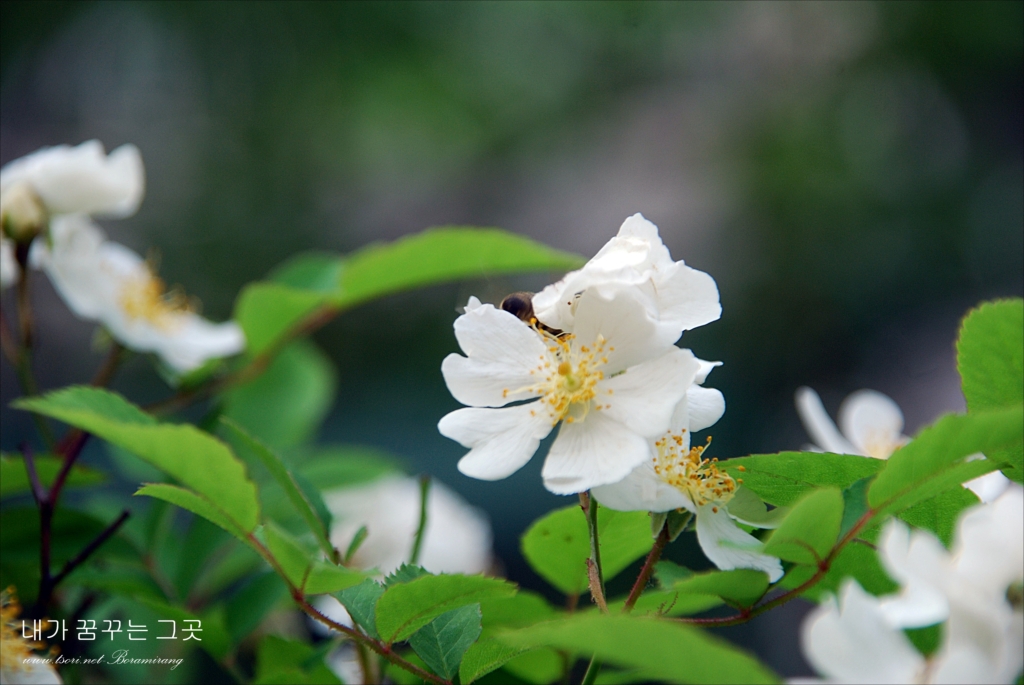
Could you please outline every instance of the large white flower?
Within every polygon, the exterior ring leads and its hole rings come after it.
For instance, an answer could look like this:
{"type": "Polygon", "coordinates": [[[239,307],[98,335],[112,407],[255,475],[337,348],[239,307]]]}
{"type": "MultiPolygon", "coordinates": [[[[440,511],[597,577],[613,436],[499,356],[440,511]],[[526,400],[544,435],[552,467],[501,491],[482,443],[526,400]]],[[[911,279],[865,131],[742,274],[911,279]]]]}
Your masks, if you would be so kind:
{"type": "Polygon", "coordinates": [[[31,203],[36,199],[48,215],[74,214],[78,213],[116,217],[129,216],[137,210],[144,191],[144,171],[140,153],[134,145],[124,145],[105,155],[103,145],[95,139],[73,147],[65,145],[43,148],[31,154],[8,163],[0,169],[0,197],[3,201],[5,218],[9,211],[23,213],[31,210],[31,203]]]}
{"type": "Polygon", "coordinates": [[[181,293],[168,293],[145,260],[128,248],[106,239],[102,230],[82,214],[55,217],[51,220],[49,246],[45,240],[37,239],[30,254],[30,262],[34,267],[43,269],[71,310],[80,318],[97,321],[104,325],[115,338],[133,350],[155,353],[177,372],[188,372],[210,359],[234,354],[244,349],[245,337],[238,325],[232,322],[215,324],[196,314],[181,293]]]}
{"type": "MultiPolygon", "coordinates": [[[[812,388],[802,387],[796,391],[796,406],[802,422],[815,444],[811,449],[841,454],[851,454],[886,460],[900,447],[911,439],[903,434],[904,418],[899,406],[889,397],[875,390],[863,389],[848,395],[840,406],[838,417],[842,433],[828,415],[817,393],[812,388]]],[[[964,483],[983,502],[992,501],[1005,490],[1010,481],[998,470],[964,483]]],[[[978,454],[972,458],[981,459],[984,455],[978,454]]]]}
{"type": "Polygon", "coordinates": [[[471,407],[457,410],[440,419],[439,432],[471,449],[457,464],[462,474],[486,480],[504,479],[524,465],[555,426],[561,422],[561,428],[547,456],[542,474],[546,488],[557,494],[571,494],[620,480],[649,456],[648,440],[667,430],[673,410],[702,367],[690,352],[674,347],[672,326],[651,319],[636,292],[621,289],[608,297],[589,289],[578,298],[572,331],[556,335],[526,323],[507,312],[473,299],[455,323],[456,338],[466,355],[451,354],[442,363],[442,372],[453,397],[471,407]],[[533,399],[507,408],[508,403],[533,399]]]}
{"type": "Polygon", "coordinates": [[[548,287],[533,297],[533,307],[539,321],[556,329],[569,330],[573,328],[579,295],[589,289],[595,289],[609,300],[618,289],[625,287],[634,289],[641,294],[644,305],[652,316],[676,329],[676,340],[682,332],[717,320],[721,314],[718,289],[713,278],[706,273],[686,266],[683,261],[673,261],[668,250],[661,241],[657,227],[638,213],[626,219],[619,231],[582,269],[569,273],[560,281],[548,287]]]}
{"type": "Polygon", "coordinates": [[[734,519],[759,527],[770,527],[764,519],[746,520],[736,507],[730,512],[730,505],[737,496],[746,504],[751,493],[738,488],[737,482],[717,466],[717,459],[703,458],[704,446],[690,446],[690,435],[715,423],[724,413],[724,399],[720,391],[699,386],[715,364],[701,361],[701,369],[675,409],[667,432],[649,442],[647,459],[619,482],[594,488],[592,495],[603,505],[621,511],[665,511],[684,509],[695,514],[698,540],[706,556],[722,570],[747,568],[764,571],[774,583],[784,573],[779,559],[760,553],[762,543],[736,525],[734,519]]]}

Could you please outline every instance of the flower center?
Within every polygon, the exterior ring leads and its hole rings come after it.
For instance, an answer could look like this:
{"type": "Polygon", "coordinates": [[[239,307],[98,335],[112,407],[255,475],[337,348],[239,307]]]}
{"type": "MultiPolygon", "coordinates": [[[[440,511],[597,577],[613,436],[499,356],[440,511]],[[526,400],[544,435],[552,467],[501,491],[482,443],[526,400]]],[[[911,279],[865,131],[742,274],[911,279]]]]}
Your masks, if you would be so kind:
{"type": "MultiPolygon", "coordinates": [[[[573,334],[555,335],[538,327],[534,328],[547,344],[546,353],[540,356],[538,366],[531,370],[529,374],[541,378],[536,383],[521,389],[541,397],[541,404],[551,417],[552,425],[563,419],[568,423],[584,419],[591,409],[600,410],[611,405],[595,402],[599,395],[610,395],[612,391],[596,387],[605,377],[601,368],[608,363],[607,353],[615,351],[601,334],[592,345],[580,345],[573,334]]],[[[505,390],[506,396],[512,391],[505,390]]]]}
{"type": "Polygon", "coordinates": [[[168,291],[163,281],[149,270],[146,275],[131,279],[124,284],[120,296],[120,303],[125,314],[132,319],[144,319],[156,326],[165,329],[172,328],[180,322],[176,316],[194,311],[194,307],[179,289],[168,291]]]}
{"type": "Polygon", "coordinates": [[[655,473],[665,482],[687,495],[695,505],[702,506],[711,503],[723,505],[733,498],[737,485],[736,481],[717,466],[717,458],[708,459],[701,457],[707,445],[685,449],[684,431],[674,433],[670,431],[655,443],[657,455],[653,460],[655,473]]]}

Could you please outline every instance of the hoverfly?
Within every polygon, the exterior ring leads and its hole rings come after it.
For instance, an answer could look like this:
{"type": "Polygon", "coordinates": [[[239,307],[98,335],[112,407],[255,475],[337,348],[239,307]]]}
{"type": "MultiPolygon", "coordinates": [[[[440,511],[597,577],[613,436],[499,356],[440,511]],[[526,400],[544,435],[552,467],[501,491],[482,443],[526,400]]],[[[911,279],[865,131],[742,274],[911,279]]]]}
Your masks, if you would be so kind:
{"type": "Polygon", "coordinates": [[[563,331],[548,326],[539,321],[535,315],[532,303],[533,292],[517,291],[506,296],[499,305],[501,309],[512,314],[529,325],[546,332],[553,336],[558,337],[564,335],[563,331]]]}

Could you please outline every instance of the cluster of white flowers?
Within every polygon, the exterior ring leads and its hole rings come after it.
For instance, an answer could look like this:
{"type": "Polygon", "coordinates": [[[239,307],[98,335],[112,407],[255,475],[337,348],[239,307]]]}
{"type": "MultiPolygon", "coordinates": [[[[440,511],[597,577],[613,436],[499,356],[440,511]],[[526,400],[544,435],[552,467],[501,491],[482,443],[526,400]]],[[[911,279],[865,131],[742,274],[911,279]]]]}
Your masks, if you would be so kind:
{"type": "Polygon", "coordinates": [[[618,233],[588,264],[534,296],[530,308],[518,315],[472,299],[455,323],[456,338],[465,355],[451,354],[443,362],[442,371],[452,396],[469,406],[446,415],[439,423],[440,432],[471,450],[459,463],[460,472],[486,481],[506,478],[524,465],[555,426],[562,424],[543,465],[542,475],[547,489],[559,495],[590,491],[599,502],[614,509],[660,511],[685,509],[695,513],[698,538],[708,557],[722,569],[751,568],[766,571],[774,582],[783,574],[779,560],[759,553],[761,543],[735,524],[728,508],[739,484],[703,454],[703,447],[690,447],[690,432],[712,426],[725,411],[721,392],[701,386],[715,365],[675,346],[683,332],[716,320],[721,314],[717,285],[709,275],[673,260],[653,224],[638,213],[625,221],[618,233]]]}
{"type": "Polygon", "coordinates": [[[840,589],[838,602],[830,599],[813,611],[803,626],[803,649],[811,665],[831,683],[1013,683],[1024,666],[1024,614],[1022,608],[1024,585],[1024,488],[1013,484],[993,502],[972,507],[961,516],[950,552],[929,532],[917,530],[911,533],[905,524],[895,520],[888,523],[879,538],[879,554],[888,573],[903,586],[898,594],[878,598],[868,594],[851,578],[840,589]],[[902,630],[941,623],[942,636],[938,649],[929,657],[920,654],[902,630]]]}
{"type": "Polygon", "coordinates": [[[17,281],[22,271],[15,257],[15,243],[26,245],[29,266],[43,270],[71,310],[80,318],[101,323],[115,339],[134,350],[155,353],[176,372],[193,370],[209,359],[235,354],[245,347],[243,331],[233,322],[214,324],[195,313],[189,301],[180,293],[168,292],[149,264],[133,251],[108,239],[91,217],[127,217],[138,209],[144,190],[144,170],[138,148],[126,144],[107,155],[99,141],[89,141],[76,147],[62,146],[45,148],[0,168],[0,212],[4,234],[0,246],[0,287],[6,288],[17,281]]]}

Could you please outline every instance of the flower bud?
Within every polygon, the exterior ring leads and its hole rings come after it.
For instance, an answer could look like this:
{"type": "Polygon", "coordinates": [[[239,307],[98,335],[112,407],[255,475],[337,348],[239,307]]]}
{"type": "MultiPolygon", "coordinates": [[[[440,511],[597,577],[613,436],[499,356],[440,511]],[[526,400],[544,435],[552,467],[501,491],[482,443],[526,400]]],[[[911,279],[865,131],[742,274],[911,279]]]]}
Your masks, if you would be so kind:
{"type": "Polygon", "coordinates": [[[28,182],[19,182],[14,184],[0,196],[0,219],[4,233],[14,241],[22,244],[30,242],[33,238],[41,232],[47,221],[47,213],[42,201],[28,182]]]}

